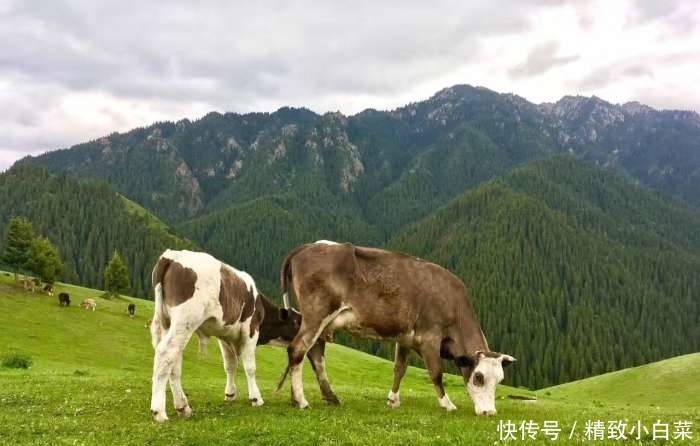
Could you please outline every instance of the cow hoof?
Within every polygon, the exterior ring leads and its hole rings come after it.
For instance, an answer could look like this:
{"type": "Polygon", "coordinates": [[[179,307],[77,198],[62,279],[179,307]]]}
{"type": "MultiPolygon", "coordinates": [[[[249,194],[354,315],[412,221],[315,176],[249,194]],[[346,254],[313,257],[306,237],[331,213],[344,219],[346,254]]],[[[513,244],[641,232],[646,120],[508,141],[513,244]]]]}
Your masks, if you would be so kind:
{"type": "Polygon", "coordinates": [[[324,398],[327,404],[330,405],[335,406],[339,406],[341,403],[337,397],[335,396],[331,396],[333,397],[324,398]]]}
{"type": "Polygon", "coordinates": [[[235,393],[231,394],[225,394],[225,401],[229,401],[232,402],[237,400],[237,394],[235,393]]]}
{"type": "Polygon", "coordinates": [[[457,408],[453,403],[449,402],[449,404],[443,405],[441,405],[445,410],[449,412],[457,410],[457,408]]]}
{"type": "Polygon", "coordinates": [[[393,391],[390,391],[387,398],[387,405],[394,409],[398,408],[400,405],[400,399],[399,394],[398,392],[394,393],[393,391]]]}
{"type": "Polygon", "coordinates": [[[457,408],[447,396],[448,395],[444,395],[443,397],[438,400],[440,406],[444,408],[448,412],[452,411],[457,410],[457,408]]]}
{"type": "Polygon", "coordinates": [[[306,401],[305,399],[300,402],[293,401],[292,404],[299,408],[300,409],[306,409],[310,408],[310,406],[307,400],[306,401]]]}
{"type": "Polygon", "coordinates": [[[175,409],[177,412],[179,417],[184,418],[190,418],[193,412],[190,406],[189,405],[184,407],[175,409]]]}
{"type": "Polygon", "coordinates": [[[252,406],[255,407],[259,407],[264,405],[264,402],[262,398],[253,398],[249,400],[252,406]]]}
{"type": "Polygon", "coordinates": [[[155,421],[159,423],[163,423],[169,420],[168,419],[168,418],[164,411],[157,411],[151,410],[152,414],[155,421]]]}

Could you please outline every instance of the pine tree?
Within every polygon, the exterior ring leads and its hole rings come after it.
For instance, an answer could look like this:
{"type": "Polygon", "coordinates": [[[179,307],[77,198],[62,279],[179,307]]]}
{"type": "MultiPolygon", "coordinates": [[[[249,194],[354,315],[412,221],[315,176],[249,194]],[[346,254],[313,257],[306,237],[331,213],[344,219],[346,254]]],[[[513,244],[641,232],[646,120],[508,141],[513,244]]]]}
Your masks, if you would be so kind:
{"type": "Polygon", "coordinates": [[[33,240],[28,251],[29,255],[26,263],[27,269],[40,278],[43,282],[52,283],[56,280],[57,276],[62,273],[64,266],[57,249],[48,238],[42,237],[38,237],[33,240]]]}
{"type": "Polygon", "coordinates": [[[116,250],[114,253],[110,261],[105,270],[104,275],[105,289],[108,293],[116,296],[123,292],[129,291],[130,286],[129,273],[125,263],[116,250]]]}
{"type": "Polygon", "coordinates": [[[10,222],[5,247],[2,260],[14,269],[15,277],[17,281],[17,275],[19,271],[26,268],[29,255],[29,251],[33,241],[36,236],[36,232],[31,222],[25,218],[21,217],[13,217],[10,222]]]}

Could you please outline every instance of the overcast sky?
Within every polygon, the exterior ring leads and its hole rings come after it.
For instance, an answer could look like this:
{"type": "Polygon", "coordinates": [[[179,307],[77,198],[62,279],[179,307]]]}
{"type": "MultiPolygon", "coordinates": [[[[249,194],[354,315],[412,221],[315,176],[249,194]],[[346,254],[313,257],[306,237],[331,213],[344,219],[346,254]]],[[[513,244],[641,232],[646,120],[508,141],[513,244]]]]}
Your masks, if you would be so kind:
{"type": "Polygon", "coordinates": [[[634,100],[659,108],[700,109],[700,5],[697,1],[639,0],[386,1],[198,1],[0,0],[0,171],[25,154],[42,153],[161,120],[195,119],[211,111],[227,112],[273,111],[282,106],[305,106],[317,112],[338,111],[350,115],[367,108],[390,109],[427,98],[440,89],[457,84],[481,85],[500,92],[512,92],[536,103],[555,101],[566,94],[596,95],[616,104],[634,100]]]}

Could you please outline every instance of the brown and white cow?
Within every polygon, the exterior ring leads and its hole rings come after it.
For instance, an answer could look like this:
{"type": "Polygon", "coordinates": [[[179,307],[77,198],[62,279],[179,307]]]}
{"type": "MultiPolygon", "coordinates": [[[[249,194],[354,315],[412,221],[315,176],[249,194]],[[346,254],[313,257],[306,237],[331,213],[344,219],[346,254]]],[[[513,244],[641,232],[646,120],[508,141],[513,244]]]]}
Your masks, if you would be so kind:
{"type": "Polygon", "coordinates": [[[440,266],[402,253],[324,241],[300,246],[286,257],[281,272],[281,282],[285,303],[288,307],[287,290],[292,287],[303,319],[299,331],[288,348],[288,367],[279,383],[278,390],[291,370],[292,402],[301,408],[309,406],[303,392],[301,363],[307,350],[335,330],[342,329],[361,337],[396,341],[393,385],[388,396],[388,404],[395,408],[400,405],[399,387],[407,367],[407,356],[412,348],[422,357],[437,393],[439,405],[449,411],[457,409],[445,392],[442,380],[442,358],[453,360],[460,371],[474,404],[475,412],[480,415],[495,415],[495,387],[504,377],[503,368],[516,360],[512,356],[491,352],[476,317],[465,286],[459,278],[440,266]]]}
{"type": "Polygon", "coordinates": [[[87,310],[91,309],[93,311],[97,310],[96,309],[96,303],[95,299],[91,298],[86,298],[81,302],[80,307],[85,309],[87,310]]]}
{"type": "Polygon", "coordinates": [[[253,406],[261,406],[264,402],[256,382],[255,344],[270,343],[281,343],[287,345],[296,334],[300,325],[300,315],[296,312],[277,308],[258,290],[252,277],[244,271],[240,271],[216,259],[207,253],[166,250],[161,256],[153,269],[152,278],[155,295],[155,312],[150,327],[153,346],[155,350],[152,389],[151,411],[156,421],[166,421],[165,394],[166,381],[170,382],[175,407],[179,415],[189,417],[192,412],[180,382],[183,350],[194,332],[200,339],[200,351],[206,344],[206,340],[212,336],[217,337],[222,355],[226,374],[225,399],[231,401],[238,397],[234,379],[238,358],[242,360],[247,378],[249,399],[253,406]]]}

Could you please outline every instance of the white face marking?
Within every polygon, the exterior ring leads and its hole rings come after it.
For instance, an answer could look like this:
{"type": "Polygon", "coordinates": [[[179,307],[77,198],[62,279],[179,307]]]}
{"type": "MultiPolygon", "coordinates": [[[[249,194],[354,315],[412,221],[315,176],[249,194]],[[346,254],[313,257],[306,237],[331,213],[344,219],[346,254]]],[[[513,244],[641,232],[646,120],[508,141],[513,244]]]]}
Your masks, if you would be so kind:
{"type": "Polygon", "coordinates": [[[317,240],[317,241],[313,243],[318,244],[333,245],[337,245],[338,243],[333,241],[325,240],[317,240]]]}
{"type": "Polygon", "coordinates": [[[501,357],[495,358],[480,356],[478,363],[471,376],[467,388],[469,393],[474,403],[475,411],[477,415],[496,415],[495,400],[495,395],[496,385],[502,381],[504,377],[502,362],[504,355],[499,356],[501,357]],[[479,382],[484,382],[480,386],[479,382]]]}

